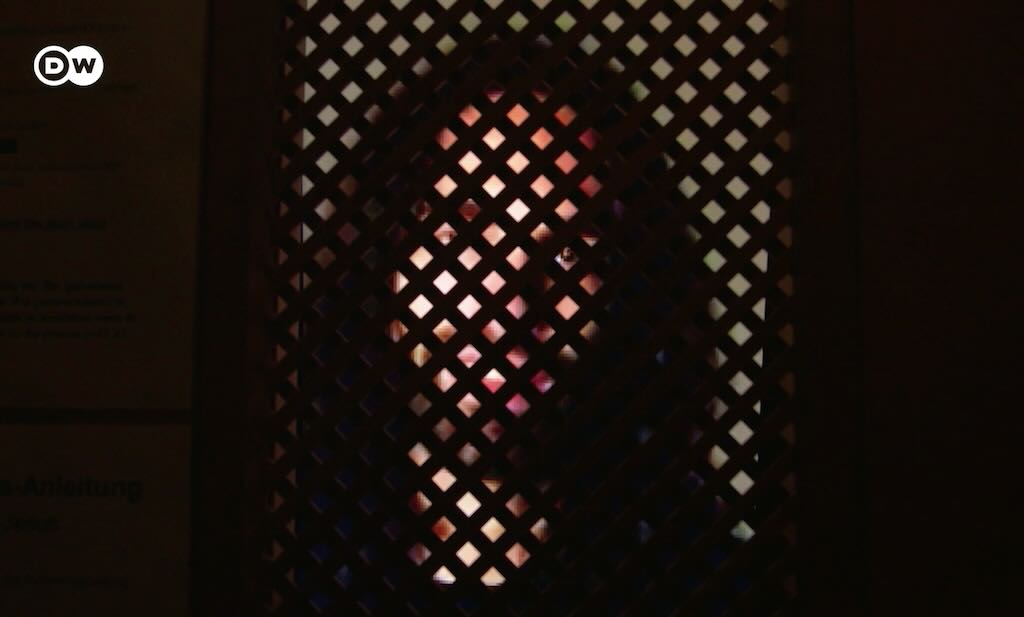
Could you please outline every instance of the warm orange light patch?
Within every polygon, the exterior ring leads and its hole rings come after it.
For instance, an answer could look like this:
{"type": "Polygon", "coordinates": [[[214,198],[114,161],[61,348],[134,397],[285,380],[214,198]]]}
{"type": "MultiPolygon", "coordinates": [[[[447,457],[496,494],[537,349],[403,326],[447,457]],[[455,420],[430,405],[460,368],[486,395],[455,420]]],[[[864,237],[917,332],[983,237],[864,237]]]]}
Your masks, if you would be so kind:
{"type": "Polygon", "coordinates": [[[519,126],[524,123],[530,114],[527,111],[522,105],[517,104],[507,112],[507,117],[514,125],[519,126]]]}
{"type": "Polygon", "coordinates": [[[517,222],[521,222],[530,211],[530,210],[522,200],[517,198],[515,201],[506,208],[506,213],[517,222]]]}
{"type": "Polygon", "coordinates": [[[467,368],[471,368],[478,361],[482,358],[482,354],[476,348],[471,345],[467,345],[458,353],[457,357],[467,368]]]}
{"type": "Polygon", "coordinates": [[[459,164],[467,173],[471,174],[481,165],[481,161],[472,151],[468,152],[460,159],[459,164]]]}
{"type": "Polygon", "coordinates": [[[497,197],[506,187],[505,183],[496,175],[493,175],[483,183],[484,190],[493,198],[497,197]]]}
{"type": "Polygon", "coordinates": [[[481,112],[471,105],[462,110],[459,115],[460,119],[468,126],[472,126],[481,116],[481,112]]]}
{"type": "Polygon", "coordinates": [[[576,158],[572,154],[567,151],[565,151],[556,159],[555,164],[564,174],[568,174],[576,166],[578,162],[576,158]]]}
{"type": "Polygon", "coordinates": [[[445,175],[435,183],[434,188],[444,197],[448,197],[458,186],[454,180],[447,175],[445,175]]]}
{"type": "Polygon", "coordinates": [[[434,237],[443,245],[448,245],[457,234],[454,228],[446,222],[445,222],[435,230],[434,237]]]}
{"type": "Polygon", "coordinates": [[[531,138],[531,140],[538,149],[542,150],[552,143],[554,138],[547,130],[542,127],[535,132],[531,138]]]}
{"type": "Polygon", "coordinates": [[[552,182],[542,175],[537,177],[531,184],[531,189],[541,198],[545,197],[553,190],[554,186],[552,182]]]}
{"type": "Polygon", "coordinates": [[[529,160],[521,152],[517,151],[507,160],[508,167],[513,170],[516,174],[520,174],[529,164],[529,160]]]}
{"type": "Polygon", "coordinates": [[[580,185],[580,189],[589,197],[593,197],[598,192],[599,192],[602,186],[600,182],[593,176],[588,176],[580,185]]]}
{"type": "Polygon", "coordinates": [[[440,131],[436,138],[437,143],[444,149],[447,150],[457,141],[457,137],[451,130],[446,127],[440,131]]]}
{"type": "Polygon", "coordinates": [[[498,148],[505,140],[505,138],[503,134],[495,128],[492,128],[484,135],[483,140],[485,144],[493,150],[498,148]]]}
{"type": "Polygon", "coordinates": [[[478,252],[471,247],[467,247],[460,255],[458,259],[461,264],[468,270],[472,270],[482,259],[478,252]]]}
{"type": "Polygon", "coordinates": [[[563,220],[567,221],[571,219],[578,211],[577,207],[569,200],[563,200],[556,208],[556,212],[563,220]]]}
{"type": "Polygon", "coordinates": [[[555,116],[562,125],[569,125],[576,116],[576,112],[568,105],[564,105],[558,109],[555,116]]]}
{"type": "Polygon", "coordinates": [[[492,246],[497,245],[506,235],[503,229],[495,223],[492,223],[482,232],[481,237],[487,241],[492,246]]]}
{"type": "Polygon", "coordinates": [[[580,133],[579,141],[586,147],[591,150],[595,148],[598,140],[598,136],[597,132],[589,128],[580,133]]]}

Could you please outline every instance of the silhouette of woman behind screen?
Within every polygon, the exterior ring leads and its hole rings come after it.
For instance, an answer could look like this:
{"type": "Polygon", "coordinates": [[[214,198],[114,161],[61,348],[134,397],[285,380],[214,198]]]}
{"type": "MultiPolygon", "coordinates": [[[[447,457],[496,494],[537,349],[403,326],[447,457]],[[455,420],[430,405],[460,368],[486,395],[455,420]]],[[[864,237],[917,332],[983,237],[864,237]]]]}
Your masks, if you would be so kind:
{"type": "MultiPolygon", "coordinates": [[[[424,533],[410,548],[408,556],[440,585],[470,589],[463,579],[493,591],[521,584],[520,569],[533,578],[551,575],[588,552],[587,545],[603,537],[610,552],[627,554],[649,534],[654,514],[633,513],[634,524],[613,526],[621,510],[653,481],[667,461],[664,451],[639,466],[599,504],[590,504],[584,520],[569,530],[560,524],[629,457],[696,388],[707,365],[702,358],[672,378],[672,386],[641,406],[632,403],[699,334],[705,314],[700,308],[655,345],[646,337],[693,288],[695,270],[683,221],[660,237],[661,246],[640,256],[646,238],[679,204],[644,197],[666,166],[660,154],[647,152],[648,165],[639,168],[629,157],[647,146],[646,130],[626,121],[635,102],[628,89],[611,96],[617,72],[603,67],[586,76],[566,59],[543,80],[523,84],[511,72],[481,86],[466,99],[416,164],[416,176],[429,178],[430,189],[412,205],[416,222],[431,227],[431,239],[411,249],[408,267],[392,273],[388,287],[407,300],[386,333],[395,344],[426,325],[434,336],[410,348],[409,360],[415,367],[408,378],[432,383],[408,402],[426,430],[407,452],[422,481],[411,487],[410,506],[424,533]],[[643,368],[604,391],[634,344],[651,347],[643,368]],[[655,274],[675,271],[652,307],[631,307],[649,297],[655,274]],[[565,78],[575,80],[569,97],[554,103],[552,87],[565,78]],[[430,363],[449,346],[447,362],[430,363]],[[602,148],[606,134],[614,136],[610,149],[602,148]],[[559,476],[575,468],[572,482],[559,476]]],[[[445,91],[465,91],[465,75],[449,74],[445,91]]],[[[680,431],[674,447],[686,448],[698,425],[680,431]]],[[[546,52],[544,45],[531,46],[523,52],[524,59],[546,52]]],[[[491,42],[478,56],[486,58],[501,46],[491,42]]]]}
{"type": "MultiPolygon", "coordinates": [[[[701,355],[685,371],[671,366],[701,337],[708,320],[704,307],[692,306],[683,321],[672,313],[695,290],[697,264],[679,207],[652,187],[668,166],[661,154],[648,147],[648,130],[628,112],[637,102],[613,70],[601,66],[587,74],[566,58],[538,79],[523,79],[532,59],[549,51],[545,45],[528,45],[515,64],[484,84],[467,82],[482,64],[499,62],[500,42],[484,46],[388,138],[396,146],[411,138],[421,123],[441,127],[379,196],[380,207],[408,209],[409,215],[377,246],[382,255],[404,250],[400,266],[386,279],[390,300],[381,307],[393,317],[382,336],[407,350],[400,371],[404,384],[417,384],[395,415],[409,464],[399,493],[408,501],[400,541],[407,545],[406,559],[458,605],[470,609],[497,601],[513,607],[544,589],[547,609],[567,612],[628,557],[636,573],[652,573],[677,557],[725,507],[718,495],[708,495],[668,544],[651,551],[638,551],[681,501],[698,488],[707,459],[696,455],[691,470],[677,471],[678,499],[646,500],[641,497],[712,420],[706,409],[687,401],[711,368],[701,355]],[[645,448],[667,418],[677,416],[668,445],[645,448]]],[[[677,587],[682,598],[700,582],[697,571],[677,587]]],[[[644,575],[623,577],[622,586],[643,585],[644,575]]]]}

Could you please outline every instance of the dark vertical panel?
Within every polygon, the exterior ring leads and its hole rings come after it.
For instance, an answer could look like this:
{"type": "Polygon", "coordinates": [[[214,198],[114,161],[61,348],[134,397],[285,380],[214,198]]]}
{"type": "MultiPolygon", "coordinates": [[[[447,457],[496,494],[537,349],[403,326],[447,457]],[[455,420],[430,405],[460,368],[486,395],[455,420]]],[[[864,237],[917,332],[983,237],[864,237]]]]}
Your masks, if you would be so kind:
{"type": "MultiPolygon", "coordinates": [[[[1019,330],[1014,323],[1022,308],[1015,265],[1018,261],[1019,205],[1024,183],[1020,150],[1023,63],[1020,2],[991,1],[943,7],[927,2],[856,4],[858,114],[862,187],[867,436],[870,475],[871,591],[873,615],[974,615],[1020,593],[1022,543],[1017,529],[1023,516],[1019,453],[1022,424],[1014,391],[1020,381],[1019,330]]],[[[1021,614],[1004,607],[997,614],[1021,614]]]]}
{"type": "Polygon", "coordinates": [[[801,400],[797,442],[800,485],[801,606],[803,615],[863,615],[865,611],[865,533],[862,390],[858,208],[856,197],[855,141],[851,3],[845,0],[803,1],[796,12],[796,82],[798,153],[801,173],[797,183],[796,234],[794,274],[798,284],[798,396],[801,400]]]}
{"type": "Polygon", "coordinates": [[[277,69],[274,46],[282,21],[274,2],[251,3],[231,0],[212,3],[208,49],[207,140],[205,168],[205,200],[201,220],[199,329],[197,347],[197,390],[194,458],[193,615],[219,615],[252,614],[260,599],[250,574],[261,550],[249,541],[255,535],[263,505],[253,464],[264,456],[251,450],[258,415],[267,406],[259,380],[265,363],[260,327],[269,295],[261,291],[265,255],[258,240],[262,224],[273,203],[272,181],[275,162],[272,140],[274,109],[272,90],[277,69]]]}

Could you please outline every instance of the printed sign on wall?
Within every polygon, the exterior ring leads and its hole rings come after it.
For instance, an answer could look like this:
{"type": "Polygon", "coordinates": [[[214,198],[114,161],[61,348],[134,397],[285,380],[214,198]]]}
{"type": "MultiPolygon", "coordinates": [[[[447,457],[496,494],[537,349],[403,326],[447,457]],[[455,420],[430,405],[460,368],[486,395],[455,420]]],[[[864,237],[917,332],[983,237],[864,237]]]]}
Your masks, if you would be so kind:
{"type": "Polygon", "coordinates": [[[0,614],[24,617],[81,617],[87,615],[137,615],[179,617],[187,614],[189,537],[189,428],[185,426],[21,426],[0,428],[0,614]]]}
{"type": "Polygon", "coordinates": [[[0,350],[5,358],[0,407],[136,409],[185,409],[191,402],[198,213],[200,190],[205,29],[205,1],[145,3],[111,0],[72,3],[45,0],[31,3],[5,3],[0,10],[0,183],[0,350]]]}

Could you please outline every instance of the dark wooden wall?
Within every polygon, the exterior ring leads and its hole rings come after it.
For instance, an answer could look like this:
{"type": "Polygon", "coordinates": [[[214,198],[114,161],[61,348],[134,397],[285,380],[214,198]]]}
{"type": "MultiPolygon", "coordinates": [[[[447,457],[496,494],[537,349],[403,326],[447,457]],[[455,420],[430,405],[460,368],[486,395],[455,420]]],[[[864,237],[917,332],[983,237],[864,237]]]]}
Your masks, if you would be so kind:
{"type": "Polygon", "coordinates": [[[1022,614],[1019,610],[979,613],[1016,594],[1024,577],[1020,525],[1024,518],[1021,472],[1020,353],[1019,215],[1024,189],[1024,158],[1021,154],[1024,59],[1021,43],[1021,3],[997,0],[977,3],[855,2],[854,16],[862,254],[868,516],[869,607],[871,615],[927,615],[1022,614]]]}

